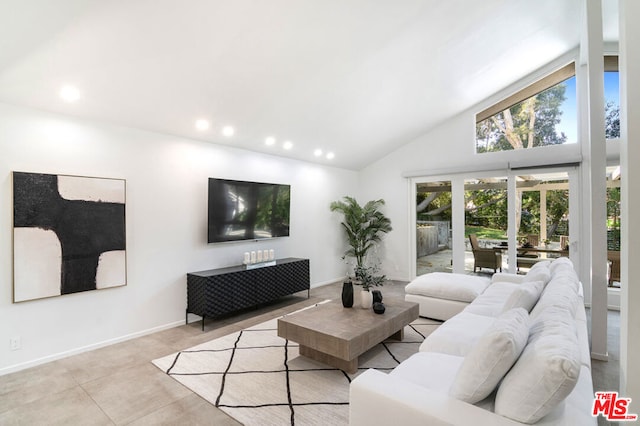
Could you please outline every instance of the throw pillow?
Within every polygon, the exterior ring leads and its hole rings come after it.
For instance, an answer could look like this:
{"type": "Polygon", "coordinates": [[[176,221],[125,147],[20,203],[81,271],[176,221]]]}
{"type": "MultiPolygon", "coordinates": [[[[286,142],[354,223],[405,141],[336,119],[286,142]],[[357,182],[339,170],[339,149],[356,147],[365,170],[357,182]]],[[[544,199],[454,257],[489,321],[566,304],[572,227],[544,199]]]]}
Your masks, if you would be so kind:
{"type": "Polygon", "coordinates": [[[482,336],[464,359],[448,393],[453,397],[472,404],[481,401],[494,391],[498,384],[520,355],[527,342],[529,331],[529,315],[523,308],[517,308],[501,314],[492,325],[482,336]]]}
{"type": "Polygon", "coordinates": [[[544,283],[541,281],[537,281],[533,282],[522,283],[521,286],[514,290],[506,300],[503,306],[502,312],[506,312],[514,308],[523,308],[530,312],[538,301],[544,287],[544,283]]]}
{"type": "Polygon", "coordinates": [[[525,276],[521,282],[543,281],[543,286],[546,286],[551,279],[551,273],[549,268],[532,268],[525,276]]]}
{"type": "Polygon", "coordinates": [[[548,269],[551,263],[552,262],[548,260],[546,261],[539,261],[534,264],[530,269],[530,271],[533,270],[541,268],[546,268],[548,269]]]}
{"type": "Polygon", "coordinates": [[[550,306],[533,322],[529,341],[518,360],[504,378],[497,391],[495,402],[495,413],[523,423],[535,423],[549,413],[569,395],[577,383],[581,368],[580,353],[575,324],[568,309],[560,307],[550,306]]]}
{"type": "Polygon", "coordinates": [[[550,264],[549,268],[552,274],[554,273],[556,268],[561,266],[562,265],[568,265],[572,267],[573,267],[573,264],[569,258],[565,257],[561,257],[556,259],[550,264]]]}

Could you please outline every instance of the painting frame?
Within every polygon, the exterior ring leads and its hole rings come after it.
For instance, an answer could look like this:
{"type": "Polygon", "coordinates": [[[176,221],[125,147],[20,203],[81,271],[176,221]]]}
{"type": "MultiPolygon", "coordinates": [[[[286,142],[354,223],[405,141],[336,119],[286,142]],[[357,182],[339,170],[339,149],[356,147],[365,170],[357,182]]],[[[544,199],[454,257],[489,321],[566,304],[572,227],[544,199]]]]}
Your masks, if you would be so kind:
{"type": "Polygon", "coordinates": [[[126,237],[126,179],[12,171],[12,182],[13,292],[13,303],[17,303],[46,298],[95,290],[127,286],[126,237]]]}

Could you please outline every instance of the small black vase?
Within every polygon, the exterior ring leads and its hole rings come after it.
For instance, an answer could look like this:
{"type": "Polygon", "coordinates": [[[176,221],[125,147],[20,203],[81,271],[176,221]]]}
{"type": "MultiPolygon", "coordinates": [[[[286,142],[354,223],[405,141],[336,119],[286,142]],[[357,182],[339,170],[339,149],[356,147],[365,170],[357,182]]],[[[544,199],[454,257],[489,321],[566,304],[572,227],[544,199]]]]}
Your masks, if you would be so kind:
{"type": "Polygon", "coordinates": [[[381,291],[377,290],[373,290],[372,293],[373,299],[373,303],[381,303],[383,298],[382,297],[381,291]]]}
{"type": "Polygon", "coordinates": [[[345,308],[351,308],[353,305],[354,298],[353,291],[353,285],[351,281],[347,282],[343,282],[342,297],[342,303],[345,308]]]}

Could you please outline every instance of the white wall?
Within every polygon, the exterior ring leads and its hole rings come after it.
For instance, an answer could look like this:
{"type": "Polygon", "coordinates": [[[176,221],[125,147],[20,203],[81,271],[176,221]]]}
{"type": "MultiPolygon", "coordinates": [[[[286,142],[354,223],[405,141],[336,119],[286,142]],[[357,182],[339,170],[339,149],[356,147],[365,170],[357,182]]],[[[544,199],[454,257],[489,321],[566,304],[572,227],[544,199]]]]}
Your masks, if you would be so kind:
{"type": "Polygon", "coordinates": [[[347,270],[340,259],[344,247],[338,217],[329,213],[329,203],[347,194],[355,194],[359,185],[356,172],[280,158],[188,139],[79,120],[64,116],[0,104],[0,293],[0,374],[45,361],[70,353],[183,322],[186,304],[186,273],[241,263],[243,252],[256,249],[274,248],[278,257],[301,257],[311,259],[311,283],[317,285],[340,279],[347,270]],[[126,179],[127,193],[126,213],[128,286],[12,304],[12,171],[120,178],[126,179]],[[206,242],[207,177],[215,177],[291,184],[291,237],[259,242],[212,244],[206,242]],[[23,349],[9,351],[9,338],[20,336],[23,349]]]}

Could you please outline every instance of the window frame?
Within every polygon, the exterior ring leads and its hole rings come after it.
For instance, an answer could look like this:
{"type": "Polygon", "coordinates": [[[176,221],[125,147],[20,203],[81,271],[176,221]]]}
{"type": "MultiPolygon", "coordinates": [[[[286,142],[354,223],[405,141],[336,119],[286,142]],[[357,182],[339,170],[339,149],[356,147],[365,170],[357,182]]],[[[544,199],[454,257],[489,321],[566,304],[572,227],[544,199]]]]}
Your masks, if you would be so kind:
{"type": "Polygon", "coordinates": [[[550,88],[576,75],[576,71],[575,62],[573,61],[540,79],[504,99],[496,103],[476,114],[476,124],[489,118],[505,110],[550,88]]]}

